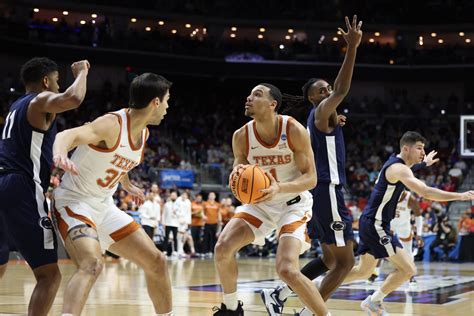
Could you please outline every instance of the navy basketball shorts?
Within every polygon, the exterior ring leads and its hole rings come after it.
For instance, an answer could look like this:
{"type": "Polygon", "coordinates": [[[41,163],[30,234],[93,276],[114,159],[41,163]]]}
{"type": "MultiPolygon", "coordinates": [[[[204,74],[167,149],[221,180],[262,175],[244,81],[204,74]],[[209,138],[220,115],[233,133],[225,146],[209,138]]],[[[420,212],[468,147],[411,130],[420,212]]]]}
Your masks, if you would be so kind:
{"type": "Polygon", "coordinates": [[[21,253],[32,269],[48,264],[57,263],[57,243],[56,238],[51,220],[48,216],[48,208],[41,185],[21,174],[15,173],[9,173],[5,174],[0,174],[0,199],[2,202],[0,205],[0,214],[3,224],[1,228],[2,234],[0,234],[0,258],[8,258],[9,247],[8,238],[12,242],[15,248],[21,253]]]}
{"type": "Polygon", "coordinates": [[[360,239],[359,243],[359,247],[357,251],[358,255],[362,255],[368,253],[372,255],[377,259],[383,258],[387,258],[395,254],[397,247],[403,249],[403,247],[398,239],[390,230],[389,226],[378,220],[371,218],[362,215],[359,220],[359,235],[360,239]]]}
{"type": "Polygon", "coordinates": [[[344,202],[344,195],[342,191],[342,185],[338,185],[326,183],[318,183],[316,187],[311,192],[313,195],[313,215],[308,225],[309,236],[313,239],[318,239],[321,243],[330,244],[335,244],[339,247],[345,247],[348,241],[354,239],[352,227],[352,217],[344,202]]]}

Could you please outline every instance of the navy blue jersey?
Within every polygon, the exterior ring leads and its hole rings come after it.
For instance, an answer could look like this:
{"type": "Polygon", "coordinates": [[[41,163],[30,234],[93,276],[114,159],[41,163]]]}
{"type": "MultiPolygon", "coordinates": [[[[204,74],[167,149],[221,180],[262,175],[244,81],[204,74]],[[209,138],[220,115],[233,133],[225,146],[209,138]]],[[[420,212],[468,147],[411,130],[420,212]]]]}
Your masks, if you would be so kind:
{"type": "Polygon", "coordinates": [[[396,211],[396,207],[400,198],[401,193],[406,189],[402,182],[392,183],[388,182],[385,175],[387,168],[396,163],[400,163],[405,164],[404,160],[393,154],[385,163],[382,168],[368,202],[362,213],[366,217],[380,221],[385,225],[389,225],[390,221],[395,217],[396,211]]]}
{"type": "Polygon", "coordinates": [[[0,168],[14,172],[21,173],[33,180],[42,187],[44,193],[47,191],[49,185],[52,166],[52,148],[57,131],[56,120],[53,121],[50,127],[47,131],[41,131],[31,126],[27,119],[27,113],[29,105],[32,99],[36,97],[37,93],[31,93],[23,96],[17,100],[11,105],[10,110],[6,118],[0,142],[0,168]]]}
{"type": "Polygon", "coordinates": [[[337,185],[342,184],[346,184],[345,163],[345,149],[344,138],[341,125],[337,125],[331,133],[325,133],[317,129],[314,123],[314,117],[316,108],[313,108],[310,113],[307,122],[307,128],[309,132],[317,170],[318,179],[318,183],[329,183],[337,185]]]}

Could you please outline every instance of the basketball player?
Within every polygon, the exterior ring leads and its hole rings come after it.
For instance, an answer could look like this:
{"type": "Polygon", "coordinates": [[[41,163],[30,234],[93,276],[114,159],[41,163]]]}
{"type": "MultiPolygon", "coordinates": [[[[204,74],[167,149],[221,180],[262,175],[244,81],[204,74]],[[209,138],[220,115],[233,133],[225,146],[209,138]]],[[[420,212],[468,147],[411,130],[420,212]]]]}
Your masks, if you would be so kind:
{"type": "Polygon", "coordinates": [[[28,315],[46,315],[50,309],[59,286],[61,277],[57,264],[57,243],[51,222],[48,216],[48,209],[45,197],[50,181],[50,177],[53,161],[52,150],[53,142],[57,132],[56,119],[57,114],[79,107],[85,96],[88,71],[90,66],[86,60],[73,63],[71,69],[76,81],[63,93],[59,93],[58,77],[58,65],[48,58],[36,57],[25,63],[21,69],[21,77],[27,93],[13,103],[6,118],[0,143],[0,213],[0,220],[3,224],[0,228],[0,271],[5,271],[9,256],[9,246],[7,242],[7,235],[32,269],[37,282],[29,302],[28,315]]]}
{"type": "Polygon", "coordinates": [[[276,258],[276,270],[281,279],[288,283],[312,312],[318,315],[329,315],[326,305],[311,281],[299,272],[298,256],[310,247],[306,232],[306,223],[311,216],[312,198],[308,191],[316,185],[316,170],[308,133],[303,126],[289,116],[278,115],[277,111],[282,101],[281,91],[271,84],[263,83],[253,88],[245,105],[245,115],[254,119],[234,132],[232,144],[234,155],[234,166],[230,180],[243,164],[258,164],[268,173],[271,183],[269,188],[263,190],[264,196],[254,204],[243,205],[222,231],[215,248],[215,262],[223,290],[223,302],[220,308],[215,307],[215,315],[243,315],[242,303],[237,300],[237,285],[238,269],[235,255],[238,250],[251,243],[263,245],[265,236],[276,228],[279,233],[279,243],[276,258]]]}
{"type": "Polygon", "coordinates": [[[53,149],[55,165],[67,171],[55,193],[55,209],[54,213],[58,229],[66,248],[78,268],[66,286],[63,302],[63,315],[80,315],[92,287],[103,268],[102,253],[106,250],[132,261],[144,269],[148,292],[154,306],[157,315],[172,315],[172,303],[170,279],[164,254],[157,249],[153,242],[133,219],[114,205],[112,196],[120,182],[125,190],[135,198],[143,202],[144,198],[143,191],[130,183],[128,172],[139,164],[143,158],[144,147],[148,136],[147,125],[159,125],[168,109],[169,90],[171,83],[161,76],[148,72],[135,78],[130,85],[130,108],[107,114],[86,125],[58,133],[53,149]],[[70,160],[68,157],[68,151],[76,149],[70,160]]]}
{"type": "MultiPolygon", "coordinates": [[[[414,262],[413,248],[413,232],[411,222],[411,210],[415,214],[416,232],[416,240],[419,245],[422,241],[423,218],[421,213],[421,209],[418,202],[411,192],[407,190],[403,191],[397,204],[395,218],[390,223],[390,228],[393,233],[397,235],[403,247],[414,262]]],[[[439,158],[434,159],[437,153],[436,151],[432,151],[427,155],[426,155],[422,163],[414,165],[411,169],[414,172],[418,170],[432,165],[439,161],[439,158]]],[[[380,275],[380,271],[383,264],[383,260],[379,260],[373,274],[369,277],[368,281],[372,282],[380,275]]],[[[414,276],[412,276],[409,283],[416,283],[414,276]]]]}
{"type": "Polygon", "coordinates": [[[344,281],[346,283],[356,280],[367,279],[375,268],[378,259],[386,258],[394,265],[395,271],[390,273],[379,289],[365,299],[361,304],[361,308],[371,315],[388,315],[382,304],[383,298],[393,291],[416,274],[416,268],[412,259],[400,243],[398,239],[390,230],[390,222],[395,217],[396,207],[402,193],[406,188],[427,199],[438,201],[474,200],[474,190],[461,193],[449,192],[426,186],[426,184],[415,177],[410,167],[422,161],[425,154],[424,150],[425,138],[416,132],[407,131],[400,140],[400,153],[389,158],[382,167],[374,188],[359,220],[359,228],[360,240],[358,252],[361,256],[358,266],[354,267],[344,281]]]}
{"type": "MultiPolygon", "coordinates": [[[[337,115],[337,109],[349,91],[354,67],[357,49],[362,37],[362,20],[358,23],[355,15],[351,24],[346,16],[347,33],[339,28],[347,44],[347,50],[343,64],[334,84],[334,91],[326,81],[312,78],[303,87],[303,97],[296,97],[296,101],[306,108],[308,101],[313,107],[307,120],[307,127],[310,134],[312,147],[316,161],[318,176],[318,184],[312,192],[314,201],[313,208],[313,216],[308,225],[311,238],[318,238],[321,244],[323,256],[308,263],[301,271],[305,276],[312,280],[328,271],[319,288],[322,298],[326,301],[342,282],[354,265],[352,219],[344,201],[343,187],[346,183],[345,168],[345,148],[342,127],[345,123],[345,117],[337,115]]],[[[283,285],[273,289],[263,290],[261,294],[269,315],[281,315],[284,302],[292,291],[289,286],[283,285]]]]}

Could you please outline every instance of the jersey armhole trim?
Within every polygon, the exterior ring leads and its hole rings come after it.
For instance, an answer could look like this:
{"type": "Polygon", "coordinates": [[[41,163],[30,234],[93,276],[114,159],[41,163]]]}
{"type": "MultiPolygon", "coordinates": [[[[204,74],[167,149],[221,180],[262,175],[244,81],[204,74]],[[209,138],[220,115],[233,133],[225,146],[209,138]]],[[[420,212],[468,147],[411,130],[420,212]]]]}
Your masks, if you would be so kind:
{"type": "Polygon", "coordinates": [[[245,125],[246,141],[246,156],[248,159],[249,153],[250,142],[249,135],[248,124],[245,125]]]}
{"type": "Polygon", "coordinates": [[[289,117],[287,121],[286,128],[286,133],[288,145],[291,150],[294,151],[294,147],[292,141],[291,143],[290,130],[290,123],[293,123],[293,118],[289,117]]]}
{"type": "Polygon", "coordinates": [[[122,120],[121,116],[116,113],[112,112],[108,114],[110,114],[115,115],[118,119],[120,127],[120,131],[116,142],[114,146],[111,148],[106,148],[108,149],[102,148],[92,144],[88,144],[89,147],[97,151],[107,153],[115,151],[119,145],[121,140],[122,126],[122,120]]]}

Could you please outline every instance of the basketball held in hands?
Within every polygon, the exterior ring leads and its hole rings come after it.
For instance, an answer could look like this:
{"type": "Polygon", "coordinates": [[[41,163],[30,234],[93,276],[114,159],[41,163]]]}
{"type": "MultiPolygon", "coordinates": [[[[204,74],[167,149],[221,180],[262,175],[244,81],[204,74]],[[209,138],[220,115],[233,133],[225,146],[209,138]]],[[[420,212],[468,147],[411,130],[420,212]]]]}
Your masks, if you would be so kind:
{"type": "Polygon", "coordinates": [[[270,185],[270,180],[263,170],[257,165],[247,165],[241,167],[233,176],[229,184],[232,192],[239,201],[244,204],[251,204],[255,203],[255,201],[263,196],[263,194],[260,190],[268,188],[270,185]]]}

